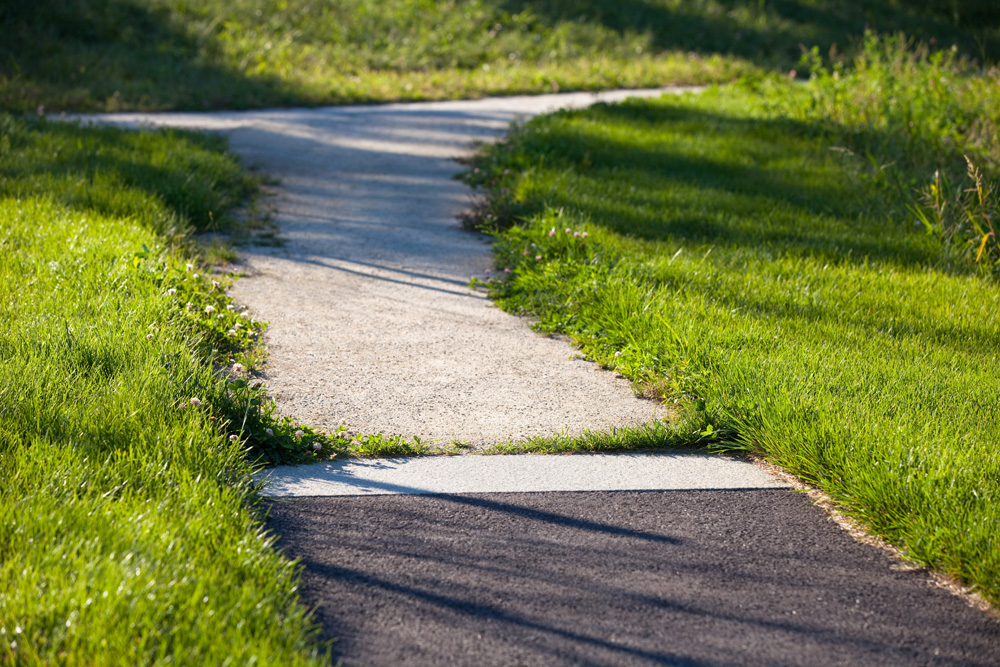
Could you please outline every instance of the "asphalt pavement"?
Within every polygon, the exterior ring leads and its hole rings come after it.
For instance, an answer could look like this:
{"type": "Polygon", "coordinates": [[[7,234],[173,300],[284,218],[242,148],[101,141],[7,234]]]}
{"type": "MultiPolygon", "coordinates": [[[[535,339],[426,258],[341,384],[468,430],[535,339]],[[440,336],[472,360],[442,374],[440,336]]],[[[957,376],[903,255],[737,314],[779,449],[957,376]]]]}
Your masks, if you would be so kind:
{"type": "Polygon", "coordinates": [[[309,497],[271,499],[269,528],[281,536],[280,546],[303,564],[303,601],[314,606],[336,660],[346,666],[543,665],[913,665],[1000,666],[1000,622],[933,584],[926,572],[905,571],[887,552],[854,541],[803,494],[783,489],[722,490],[512,493],[309,497]]]}

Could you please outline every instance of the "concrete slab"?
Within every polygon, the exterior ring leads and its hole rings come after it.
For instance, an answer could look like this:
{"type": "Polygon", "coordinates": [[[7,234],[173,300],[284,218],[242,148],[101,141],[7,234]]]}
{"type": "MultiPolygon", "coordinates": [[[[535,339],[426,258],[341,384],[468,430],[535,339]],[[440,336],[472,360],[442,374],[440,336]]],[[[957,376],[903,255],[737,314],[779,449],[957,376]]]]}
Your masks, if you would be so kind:
{"type": "Polygon", "coordinates": [[[719,455],[684,453],[625,453],[621,454],[524,455],[429,457],[386,459],[344,459],[328,463],[280,467],[261,471],[257,478],[268,482],[263,495],[274,497],[297,497],[387,495],[568,491],[608,491],[787,488],[787,484],[747,462],[719,455]]]}

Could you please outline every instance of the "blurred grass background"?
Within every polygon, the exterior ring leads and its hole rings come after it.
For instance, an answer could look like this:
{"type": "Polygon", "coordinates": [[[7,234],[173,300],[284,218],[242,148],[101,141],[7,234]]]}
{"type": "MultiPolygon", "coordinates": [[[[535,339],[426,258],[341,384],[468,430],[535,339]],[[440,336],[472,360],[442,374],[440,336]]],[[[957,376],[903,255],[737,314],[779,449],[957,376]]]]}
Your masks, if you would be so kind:
{"type": "Polygon", "coordinates": [[[0,4],[0,107],[8,110],[65,109],[97,111],[234,108],[468,97],[482,95],[729,81],[747,73],[793,70],[804,49],[817,46],[824,55],[832,48],[849,51],[867,28],[957,46],[963,54],[983,62],[995,60],[1000,46],[996,4],[985,0],[937,0],[915,3],[898,0],[860,0],[848,4],[832,0],[482,0],[463,1],[389,0],[39,0],[0,4]]]}

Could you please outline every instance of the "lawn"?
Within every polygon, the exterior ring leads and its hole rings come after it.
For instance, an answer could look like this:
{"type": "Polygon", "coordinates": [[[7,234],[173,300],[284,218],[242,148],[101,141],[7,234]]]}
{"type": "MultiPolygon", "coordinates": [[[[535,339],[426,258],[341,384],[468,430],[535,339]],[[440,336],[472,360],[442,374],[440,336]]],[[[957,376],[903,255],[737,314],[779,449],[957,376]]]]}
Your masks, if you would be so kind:
{"type": "Polygon", "coordinates": [[[677,403],[676,424],[529,445],[540,449],[609,448],[691,443],[756,451],[814,482],[916,560],[957,576],[998,601],[997,251],[987,229],[995,214],[997,88],[998,18],[993,4],[966,0],[914,3],[866,0],[846,9],[832,0],[751,0],[382,2],[279,0],[41,0],[0,7],[0,366],[0,664],[322,664],[326,661],[297,595],[297,575],[264,532],[250,473],[254,462],[302,461],[332,453],[418,453],[426,447],[391,437],[324,434],[277,415],[250,372],[264,357],[256,341],[262,327],[225,296],[226,277],[210,272],[198,232],[244,226],[259,184],[215,138],[177,132],[128,132],[46,122],[37,115],[66,110],[177,109],[329,104],[677,83],[742,82],[695,97],[611,106],[537,119],[479,158],[467,177],[488,195],[479,219],[497,234],[497,265],[514,271],[494,295],[505,308],[537,317],[540,329],[572,334],[587,355],[635,380],[637,389],[677,403]],[[878,58],[855,57],[866,25],[934,41],[929,52],[909,43],[878,58]],[[970,190],[963,153],[981,170],[981,191],[970,190]]]}
{"type": "Polygon", "coordinates": [[[0,115],[0,518],[0,664],[130,665],[141,664],[324,664],[308,616],[298,601],[296,568],[273,550],[273,538],[264,532],[249,462],[268,447],[244,451],[251,440],[294,443],[294,454],[306,456],[315,434],[295,438],[295,426],[247,403],[261,397],[234,364],[251,364],[260,324],[244,318],[199,266],[189,232],[210,225],[233,224],[228,211],[257,187],[219,139],[175,132],[130,133],[109,129],[88,129],[0,115]]]}
{"type": "MultiPolygon", "coordinates": [[[[976,78],[955,61],[927,53],[921,60],[907,44],[873,38],[854,72],[836,75],[817,63],[815,80],[804,86],[773,77],[688,95],[566,112],[533,120],[514,130],[503,144],[485,148],[465,176],[488,196],[474,220],[496,233],[496,266],[511,277],[494,287],[494,297],[506,310],[535,317],[539,331],[569,334],[587,356],[633,380],[637,389],[678,404],[684,418],[658,436],[664,444],[703,444],[762,455],[825,491],[871,530],[897,544],[912,560],[958,577],[995,603],[1000,599],[1000,386],[996,371],[1000,341],[999,246],[993,233],[980,237],[968,220],[993,219],[999,207],[988,191],[982,205],[966,191],[964,152],[980,165],[980,184],[987,189],[997,165],[995,130],[980,137],[972,128],[996,120],[996,81],[976,78]],[[933,203],[914,189],[945,182],[950,172],[956,184],[944,196],[950,208],[964,202],[965,228],[945,232],[936,222],[933,203]],[[897,83],[888,106],[871,115],[851,95],[869,100],[891,80],[897,83]],[[928,79],[952,92],[937,105],[912,99],[926,94],[928,79]]],[[[561,445],[589,449],[602,442],[593,438],[561,445]]]]}
{"type": "Polygon", "coordinates": [[[233,108],[449,98],[686,83],[726,82],[740,75],[794,69],[805,47],[849,49],[867,27],[957,45],[968,55],[994,61],[1000,52],[996,7],[986,0],[936,0],[919,4],[897,0],[858,0],[849,4],[833,0],[476,0],[432,2],[425,0],[110,0],[37,0],[0,5],[0,108],[11,110],[148,110],[233,108]]]}

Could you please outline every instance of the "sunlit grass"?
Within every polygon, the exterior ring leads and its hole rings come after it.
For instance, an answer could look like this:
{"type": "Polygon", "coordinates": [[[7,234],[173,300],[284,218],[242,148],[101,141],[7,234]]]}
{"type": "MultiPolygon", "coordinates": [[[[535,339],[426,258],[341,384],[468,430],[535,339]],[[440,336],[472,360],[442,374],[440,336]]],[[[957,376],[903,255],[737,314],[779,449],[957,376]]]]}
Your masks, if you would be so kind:
{"type": "MultiPolygon", "coordinates": [[[[230,410],[234,389],[217,365],[252,347],[259,326],[227,309],[228,300],[192,262],[186,232],[224,217],[253,184],[217,140],[170,132],[131,133],[3,120],[0,170],[0,663],[88,665],[182,664],[322,664],[305,609],[298,603],[295,567],[275,552],[272,539],[263,532],[240,414],[230,410]]],[[[273,419],[269,425],[285,438],[291,426],[273,419]]],[[[300,439],[294,444],[302,453],[308,443],[300,439]]]]}
{"type": "MultiPolygon", "coordinates": [[[[692,96],[597,107],[535,119],[513,133],[507,143],[484,152],[467,176],[497,198],[514,198],[529,217],[498,234],[496,266],[514,270],[494,291],[499,305],[534,317],[540,330],[570,334],[585,354],[680,407],[685,420],[660,437],[664,445],[704,443],[761,454],[821,487],[873,530],[901,546],[910,557],[961,578],[995,602],[1000,598],[1000,440],[1000,385],[995,372],[1000,346],[1000,288],[966,262],[953,263],[938,239],[906,219],[885,218],[885,211],[904,208],[862,157],[829,148],[830,127],[786,110],[810,99],[810,91],[776,83],[729,87],[692,96]]],[[[588,448],[583,441],[562,443],[561,448],[588,448]]],[[[515,208],[502,201],[490,211],[515,208]]]]}

